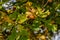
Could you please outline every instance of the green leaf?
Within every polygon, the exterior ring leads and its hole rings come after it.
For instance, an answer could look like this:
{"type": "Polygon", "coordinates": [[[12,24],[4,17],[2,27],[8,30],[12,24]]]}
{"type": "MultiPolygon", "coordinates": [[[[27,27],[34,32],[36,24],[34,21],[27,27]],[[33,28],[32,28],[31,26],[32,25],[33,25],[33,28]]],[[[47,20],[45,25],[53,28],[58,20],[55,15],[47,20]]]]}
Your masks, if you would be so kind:
{"type": "Polygon", "coordinates": [[[15,40],[17,36],[16,28],[13,28],[12,32],[10,36],[8,36],[7,40],[15,40]]]}
{"type": "Polygon", "coordinates": [[[27,40],[28,38],[28,32],[26,30],[22,30],[20,33],[20,37],[19,40],[27,40]]]}
{"type": "Polygon", "coordinates": [[[16,11],[8,16],[12,19],[16,19],[17,18],[19,13],[16,11]]]}
{"type": "Polygon", "coordinates": [[[26,21],[27,19],[26,15],[25,14],[21,14],[19,15],[18,16],[18,17],[16,21],[19,21],[17,22],[22,23],[26,21]]]}
{"type": "Polygon", "coordinates": [[[55,22],[58,24],[60,24],[60,16],[59,16],[55,18],[55,22]]]}

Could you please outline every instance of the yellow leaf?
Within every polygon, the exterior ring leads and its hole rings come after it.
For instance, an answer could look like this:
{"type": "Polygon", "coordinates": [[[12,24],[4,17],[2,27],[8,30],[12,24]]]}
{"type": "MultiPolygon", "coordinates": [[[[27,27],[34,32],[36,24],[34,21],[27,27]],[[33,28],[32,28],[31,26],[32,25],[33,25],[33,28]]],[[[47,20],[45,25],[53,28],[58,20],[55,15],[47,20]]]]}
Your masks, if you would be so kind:
{"type": "Polygon", "coordinates": [[[14,11],[10,10],[7,10],[7,13],[12,13],[14,11]]]}
{"type": "Polygon", "coordinates": [[[46,39],[45,36],[46,35],[42,35],[39,37],[43,40],[46,39]]]}
{"type": "Polygon", "coordinates": [[[42,15],[41,18],[46,18],[48,16],[46,15],[42,15]]]}
{"type": "Polygon", "coordinates": [[[32,4],[32,2],[28,2],[27,1],[26,6],[31,6],[32,4]]]}
{"type": "Polygon", "coordinates": [[[4,20],[9,23],[13,23],[13,22],[8,16],[4,16],[4,20]]]}

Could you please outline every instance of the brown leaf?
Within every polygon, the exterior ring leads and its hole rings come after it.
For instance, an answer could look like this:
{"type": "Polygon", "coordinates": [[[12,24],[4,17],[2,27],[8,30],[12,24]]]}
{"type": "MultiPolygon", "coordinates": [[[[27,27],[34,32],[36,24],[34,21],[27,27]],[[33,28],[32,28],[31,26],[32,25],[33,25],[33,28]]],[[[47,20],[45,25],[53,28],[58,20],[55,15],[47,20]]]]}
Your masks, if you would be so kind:
{"type": "Polygon", "coordinates": [[[49,0],[47,1],[51,3],[52,1],[53,0],[49,0]]]}

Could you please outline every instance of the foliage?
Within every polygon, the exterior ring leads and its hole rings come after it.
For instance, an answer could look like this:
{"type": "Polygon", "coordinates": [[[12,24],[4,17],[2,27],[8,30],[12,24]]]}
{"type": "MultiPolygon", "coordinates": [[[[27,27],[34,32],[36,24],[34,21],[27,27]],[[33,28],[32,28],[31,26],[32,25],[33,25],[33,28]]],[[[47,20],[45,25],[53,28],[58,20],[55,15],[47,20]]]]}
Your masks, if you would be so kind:
{"type": "Polygon", "coordinates": [[[0,36],[1,34],[0,40],[41,40],[39,39],[44,40],[51,40],[51,36],[54,36],[49,34],[59,31],[57,30],[60,30],[60,0],[23,0],[25,1],[21,0],[16,0],[16,2],[10,2],[12,3],[8,2],[8,0],[2,0],[4,1],[0,2],[0,36]],[[10,3],[11,6],[8,6],[9,3],[10,3]],[[5,2],[6,4],[7,5],[4,4],[5,2]],[[47,37],[48,35],[48,39],[47,37]]]}

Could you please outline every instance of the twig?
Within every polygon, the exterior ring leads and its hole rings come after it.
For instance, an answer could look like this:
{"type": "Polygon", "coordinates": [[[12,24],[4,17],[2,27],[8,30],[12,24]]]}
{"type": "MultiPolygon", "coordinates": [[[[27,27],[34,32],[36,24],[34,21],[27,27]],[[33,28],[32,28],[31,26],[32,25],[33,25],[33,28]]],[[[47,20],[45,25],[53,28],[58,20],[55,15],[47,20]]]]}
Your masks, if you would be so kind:
{"type": "Polygon", "coordinates": [[[48,4],[48,0],[43,7],[43,8],[48,4]]]}

